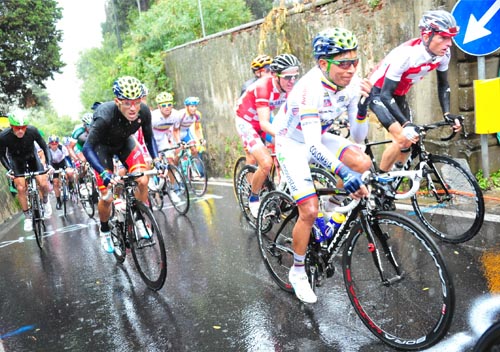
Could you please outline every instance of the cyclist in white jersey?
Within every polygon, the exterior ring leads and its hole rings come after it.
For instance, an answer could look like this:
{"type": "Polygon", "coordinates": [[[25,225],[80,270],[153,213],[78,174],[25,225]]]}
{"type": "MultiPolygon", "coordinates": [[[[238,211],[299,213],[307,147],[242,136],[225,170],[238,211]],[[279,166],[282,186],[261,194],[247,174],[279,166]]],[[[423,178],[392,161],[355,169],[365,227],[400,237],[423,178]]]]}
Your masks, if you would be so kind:
{"type": "Polygon", "coordinates": [[[201,126],[201,119],[202,115],[200,111],[196,110],[200,102],[199,97],[187,97],[184,102],[185,108],[181,110],[180,109],[178,122],[174,125],[174,138],[178,143],[183,142],[190,146],[192,155],[196,156],[198,155],[198,151],[196,147],[196,141],[202,145],[206,145],[204,140],[201,126]],[[194,133],[191,132],[191,127],[194,123],[194,133]]]}
{"type": "MultiPolygon", "coordinates": [[[[156,100],[158,109],[152,111],[152,122],[153,134],[160,152],[175,145],[173,138],[173,131],[174,127],[179,121],[179,111],[173,108],[173,96],[167,92],[161,92],[156,96],[156,100]]],[[[169,161],[174,162],[175,156],[174,151],[168,151],[166,154],[169,161]]]]}
{"type": "Polygon", "coordinates": [[[318,200],[310,172],[309,162],[315,161],[339,176],[343,181],[345,189],[356,199],[367,196],[368,192],[361,179],[361,173],[369,169],[372,160],[356,145],[344,138],[326,132],[336,119],[347,113],[351,126],[351,134],[356,142],[363,142],[368,132],[368,123],[366,119],[367,105],[359,103],[361,95],[368,98],[372,84],[366,79],[362,80],[355,75],[357,65],[359,61],[357,54],[357,38],[349,31],[342,28],[329,28],[316,35],[313,41],[314,55],[318,64],[299,80],[289,94],[285,104],[280,110],[275,118],[276,134],[276,150],[280,166],[299,211],[299,217],[293,229],[293,238],[294,264],[290,270],[289,279],[298,298],[303,302],[312,303],[316,302],[317,298],[308,281],[304,265],[306,251],[313,224],[318,215],[318,200]]]}
{"type": "Polygon", "coordinates": [[[455,115],[450,114],[450,90],[447,75],[450,58],[450,48],[452,44],[452,37],[458,34],[459,29],[454,18],[449,12],[442,10],[426,11],[418,24],[422,35],[406,42],[391,51],[381,62],[374,71],[370,79],[373,84],[373,98],[369,106],[385,128],[391,133],[393,142],[383,153],[380,165],[381,171],[389,171],[396,161],[402,162],[406,160],[411,144],[416,143],[419,137],[412,122],[411,112],[406,99],[406,94],[414,84],[421,80],[432,70],[437,70],[438,96],[442,111],[446,120],[455,121],[454,130],[458,131],[462,128],[455,115]]]}

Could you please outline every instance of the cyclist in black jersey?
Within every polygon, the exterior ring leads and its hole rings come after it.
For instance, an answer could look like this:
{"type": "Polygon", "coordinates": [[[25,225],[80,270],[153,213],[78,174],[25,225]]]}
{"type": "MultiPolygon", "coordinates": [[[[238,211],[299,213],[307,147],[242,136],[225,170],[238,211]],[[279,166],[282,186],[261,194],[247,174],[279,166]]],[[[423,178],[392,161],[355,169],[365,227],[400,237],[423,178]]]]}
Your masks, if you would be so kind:
{"type": "MultiPolygon", "coordinates": [[[[13,180],[17,190],[18,199],[25,216],[24,225],[24,231],[32,231],[32,220],[29,213],[26,191],[26,183],[24,177],[16,177],[14,176],[28,172],[43,171],[44,169],[37,152],[35,145],[35,141],[42,150],[50,169],[51,157],[46,143],[37,128],[28,124],[28,119],[22,112],[8,115],[10,127],[3,130],[0,134],[0,161],[4,167],[8,170],[8,176],[13,180]]],[[[48,201],[49,187],[47,174],[35,176],[43,198],[45,213],[45,218],[50,218],[52,211],[51,205],[48,201]]]]}
{"type": "MultiPolygon", "coordinates": [[[[126,76],[118,78],[114,83],[113,90],[116,97],[113,101],[103,103],[94,111],[94,119],[90,129],[89,134],[83,148],[84,155],[94,170],[101,195],[98,204],[98,210],[100,222],[100,232],[101,244],[107,252],[112,253],[114,248],[110,235],[110,230],[108,222],[110,216],[112,200],[112,195],[108,188],[109,183],[115,183],[113,171],[113,156],[116,155],[129,172],[140,171],[145,171],[147,167],[139,144],[133,135],[138,129],[142,127],[146,146],[158,169],[163,171],[163,166],[159,163],[157,147],[153,136],[151,124],[151,112],[147,105],[141,102],[144,92],[142,83],[135,77],[126,76]]],[[[137,199],[148,204],[148,177],[144,176],[137,179],[138,185],[137,199]]]]}

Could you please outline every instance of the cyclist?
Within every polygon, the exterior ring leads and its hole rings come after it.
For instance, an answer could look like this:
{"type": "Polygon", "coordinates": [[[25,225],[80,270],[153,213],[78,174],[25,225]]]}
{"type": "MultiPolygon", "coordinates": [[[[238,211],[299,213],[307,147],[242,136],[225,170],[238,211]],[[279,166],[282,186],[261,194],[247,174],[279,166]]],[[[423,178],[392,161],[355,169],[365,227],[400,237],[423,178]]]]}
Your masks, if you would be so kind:
{"type": "Polygon", "coordinates": [[[310,173],[309,162],[314,161],[336,174],[343,180],[344,187],[355,199],[369,195],[368,191],[363,184],[360,173],[369,169],[372,161],[359,147],[343,137],[324,132],[343,114],[347,113],[351,127],[351,134],[356,142],[363,142],[368,132],[367,103],[358,105],[361,95],[368,97],[372,86],[368,79],[362,80],[356,75],[356,67],[359,62],[357,54],[358,43],[354,33],[342,28],[329,28],[315,35],[313,42],[313,50],[317,65],[301,78],[289,94],[286,102],[275,117],[276,139],[276,153],[291,193],[297,204],[299,216],[293,230],[293,239],[294,263],[289,273],[289,279],[298,298],[303,302],[312,303],[316,302],[317,298],[308,281],[304,265],[306,251],[312,227],[318,215],[318,199],[310,173]]]}
{"type": "Polygon", "coordinates": [[[370,78],[373,85],[373,98],[369,106],[381,123],[391,135],[393,141],[383,153],[380,164],[380,170],[385,171],[391,170],[395,162],[405,162],[411,145],[418,141],[419,136],[412,122],[412,115],[406,99],[406,95],[412,86],[423,78],[431,71],[436,70],[437,74],[437,92],[442,111],[446,120],[455,121],[454,130],[458,131],[462,128],[455,115],[450,114],[450,90],[447,75],[451,52],[452,38],[459,33],[459,29],[454,18],[449,12],[442,10],[426,11],[419,22],[421,33],[420,38],[411,39],[392,50],[375,69],[370,78]]]}
{"type": "Polygon", "coordinates": [[[197,156],[198,152],[196,145],[197,140],[200,145],[205,145],[205,141],[203,138],[203,134],[201,124],[201,119],[202,115],[198,108],[200,101],[198,97],[187,97],[184,102],[185,108],[179,111],[178,121],[175,123],[173,132],[174,140],[179,144],[182,142],[190,146],[192,155],[197,156]],[[193,134],[190,127],[194,124],[194,132],[193,134]]]}
{"type": "Polygon", "coordinates": [[[259,78],[271,75],[270,65],[272,62],[272,58],[267,55],[259,55],[253,59],[251,63],[251,68],[255,76],[248,80],[243,84],[240,95],[241,96],[251,84],[258,80],[259,78]]]}
{"type": "Polygon", "coordinates": [[[275,133],[270,121],[272,111],[280,107],[285,100],[286,95],[291,91],[299,73],[300,61],[292,54],[282,54],[275,57],[270,65],[272,75],[260,79],[251,85],[239,99],[236,114],[236,129],[242,141],[247,158],[247,165],[255,159],[258,167],[252,178],[251,193],[249,200],[249,208],[252,215],[256,217],[260,205],[259,192],[272,166],[273,162],[269,151],[262,140],[268,135],[274,137],[275,133]]]}
{"type": "MultiPolygon", "coordinates": [[[[65,169],[68,182],[68,188],[72,189],[74,186],[73,176],[74,174],[72,162],[68,150],[64,145],[59,142],[59,137],[55,135],[51,135],[48,139],[49,151],[51,155],[51,164],[54,169],[57,170],[65,169]]],[[[53,185],[54,191],[56,198],[56,209],[60,210],[62,206],[61,197],[61,189],[60,178],[59,173],[54,173],[53,178],[53,185]]]]}
{"type": "MultiPolygon", "coordinates": [[[[28,124],[28,118],[21,112],[16,112],[8,115],[10,127],[3,130],[0,134],[0,161],[7,170],[9,178],[13,179],[17,192],[19,202],[25,216],[24,225],[24,231],[32,231],[33,225],[29,212],[26,191],[26,183],[24,177],[16,177],[14,176],[28,172],[43,171],[44,169],[35,147],[35,141],[42,150],[46,160],[48,161],[49,169],[53,169],[50,165],[51,157],[45,141],[36,127],[28,124]]],[[[44,215],[46,219],[51,218],[52,210],[48,197],[49,191],[48,174],[35,176],[42,196],[45,211],[44,215]]]]}
{"type": "MultiPolygon", "coordinates": [[[[72,159],[76,161],[80,161],[82,163],[86,161],[85,157],[82,152],[83,146],[88,136],[91,125],[93,120],[93,113],[84,113],[81,118],[82,124],[75,127],[72,133],[68,150],[72,159]]],[[[100,104],[96,106],[96,110],[97,108],[100,104]]]]}
{"type": "MultiPolygon", "coordinates": [[[[111,205],[113,198],[108,186],[115,183],[113,171],[113,156],[116,155],[129,172],[143,171],[147,168],[143,155],[138,144],[133,135],[142,126],[146,145],[150,154],[159,170],[164,169],[158,161],[158,155],[156,143],[153,137],[151,125],[151,113],[149,107],[140,100],[144,93],[142,84],[136,77],[124,76],[117,79],[112,86],[115,97],[114,101],[105,102],[96,109],[93,122],[83,149],[84,155],[94,170],[100,192],[100,196],[98,204],[98,210],[100,222],[100,238],[102,247],[111,254],[115,249],[110,236],[109,218],[111,211],[111,205]]],[[[148,176],[138,177],[137,199],[147,204],[148,200],[148,176]]]]}

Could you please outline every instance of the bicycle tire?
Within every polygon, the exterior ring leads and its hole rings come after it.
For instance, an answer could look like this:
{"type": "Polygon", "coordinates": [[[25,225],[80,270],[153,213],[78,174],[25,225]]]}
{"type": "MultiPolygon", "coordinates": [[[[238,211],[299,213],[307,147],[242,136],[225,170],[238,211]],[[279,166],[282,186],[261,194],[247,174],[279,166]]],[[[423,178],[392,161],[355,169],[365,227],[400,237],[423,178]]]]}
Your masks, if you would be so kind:
{"type": "Polygon", "coordinates": [[[111,225],[111,238],[113,242],[114,248],[113,254],[118,263],[121,264],[125,261],[126,255],[126,246],[125,237],[123,233],[123,223],[119,222],[116,218],[110,221],[111,225]]]}
{"type": "MultiPolygon", "coordinates": [[[[181,171],[174,165],[168,164],[168,172],[172,175],[174,183],[172,183],[170,179],[165,183],[165,188],[167,192],[167,195],[172,205],[176,210],[179,214],[184,215],[188,212],[190,204],[190,199],[189,192],[186,180],[181,171]],[[178,201],[174,202],[170,193],[174,191],[178,198],[178,201]]],[[[166,175],[169,177],[169,174],[166,175]]]]}
{"type": "Polygon", "coordinates": [[[475,236],[481,228],[484,221],[485,211],[484,199],[480,187],[472,174],[462,167],[460,163],[450,157],[437,155],[431,155],[427,164],[430,174],[422,179],[420,191],[416,196],[412,197],[412,205],[417,216],[431,234],[443,241],[451,243],[461,243],[469,240],[475,236]],[[431,191],[435,188],[440,198],[438,199],[431,191]],[[449,221],[452,215],[453,220],[449,221]]]}
{"type": "Polygon", "coordinates": [[[381,211],[375,214],[370,222],[375,237],[375,243],[369,243],[364,227],[359,221],[353,224],[344,248],[342,264],[346,290],[353,307],[360,319],[371,332],[387,345],[404,350],[420,350],[436,344],[446,333],[450,327],[454,311],[455,297],[452,280],[446,268],[442,255],[432,239],[416,222],[398,213],[381,211]],[[382,282],[380,274],[373,258],[377,258],[381,261],[385,276],[392,275],[386,282],[382,282]],[[403,272],[399,278],[394,270],[390,265],[388,258],[394,258],[403,272]],[[382,247],[381,236],[392,251],[392,255],[385,256],[382,247]]]}
{"type": "Polygon", "coordinates": [[[237,184],[238,176],[240,172],[246,164],[246,157],[244,156],[240,156],[236,161],[234,164],[233,169],[233,190],[236,201],[239,201],[238,196],[237,188],[237,184]]]}
{"type": "Polygon", "coordinates": [[[150,209],[154,211],[162,209],[164,204],[164,197],[162,187],[165,184],[159,181],[161,181],[159,177],[155,175],[156,176],[151,176],[148,185],[148,197],[150,209]]]}
{"type": "Polygon", "coordinates": [[[77,186],[80,202],[86,214],[91,218],[93,218],[95,214],[95,205],[92,200],[92,196],[93,192],[91,184],[92,181],[88,179],[88,175],[85,175],[82,179],[81,184],[77,186]],[[86,191],[82,194],[82,190],[86,191]]]}
{"type": "Polygon", "coordinates": [[[208,182],[206,169],[204,163],[199,157],[195,156],[191,156],[187,171],[188,175],[188,180],[190,185],[193,192],[196,196],[203,196],[207,189],[207,182],[208,182]]]}
{"type": "Polygon", "coordinates": [[[497,321],[484,332],[480,337],[476,343],[472,352],[494,352],[500,350],[500,321],[497,321]]]}
{"type": "MultiPolygon", "coordinates": [[[[241,171],[238,177],[237,187],[238,193],[238,201],[240,208],[246,219],[251,226],[255,228],[256,226],[256,219],[251,213],[248,200],[251,192],[251,184],[249,181],[257,169],[257,167],[253,165],[246,165],[241,171]]],[[[276,188],[267,176],[259,194],[261,198],[270,191],[274,190],[276,188]]]]}
{"type": "Polygon", "coordinates": [[[31,196],[31,210],[33,231],[34,231],[37,244],[40,249],[43,249],[44,243],[44,239],[43,235],[44,231],[43,217],[41,201],[38,193],[34,192],[31,196]]]}
{"type": "Polygon", "coordinates": [[[288,292],[293,292],[293,288],[288,279],[289,271],[294,262],[292,244],[292,231],[298,217],[298,210],[291,196],[281,191],[275,190],[266,194],[262,199],[257,222],[258,241],[261,255],[265,265],[271,276],[280,288],[288,292]]]}
{"type": "Polygon", "coordinates": [[[66,216],[67,216],[67,208],[68,192],[68,188],[66,183],[64,182],[62,182],[62,193],[61,191],[62,200],[61,198],[63,209],[63,215],[66,216]]]}
{"type": "Polygon", "coordinates": [[[152,212],[146,205],[137,200],[134,208],[129,211],[128,220],[129,227],[127,232],[128,239],[131,245],[131,251],[137,269],[142,279],[150,289],[156,291],[162,288],[165,282],[167,274],[167,257],[162,233],[152,212]],[[138,221],[142,223],[148,232],[149,238],[139,237],[137,226],[138,221]]]}

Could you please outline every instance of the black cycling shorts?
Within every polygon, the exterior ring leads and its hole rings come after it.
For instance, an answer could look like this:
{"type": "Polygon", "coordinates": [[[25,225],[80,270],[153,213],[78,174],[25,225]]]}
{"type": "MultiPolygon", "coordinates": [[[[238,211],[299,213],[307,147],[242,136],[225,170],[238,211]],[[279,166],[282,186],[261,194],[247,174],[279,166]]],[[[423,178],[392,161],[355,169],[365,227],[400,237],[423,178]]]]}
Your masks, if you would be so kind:
{"type": "Polygon", "coordinates": [[[395,122],[399,122],[402,126],[403,125],[408,122],[412,121],[411,111],[408,104],[405,96],[393,96],[395,101],[399,108],[402,112],[407,118],[406,120],[402,121],[393,116],[386,106],[381,102],[380,95],[381,89],[373,86],[372,91],[372,95],[373,97],[370,103],[370,108],[374,113],[383,126],[388,130],[389,126],[395,122]]]}

